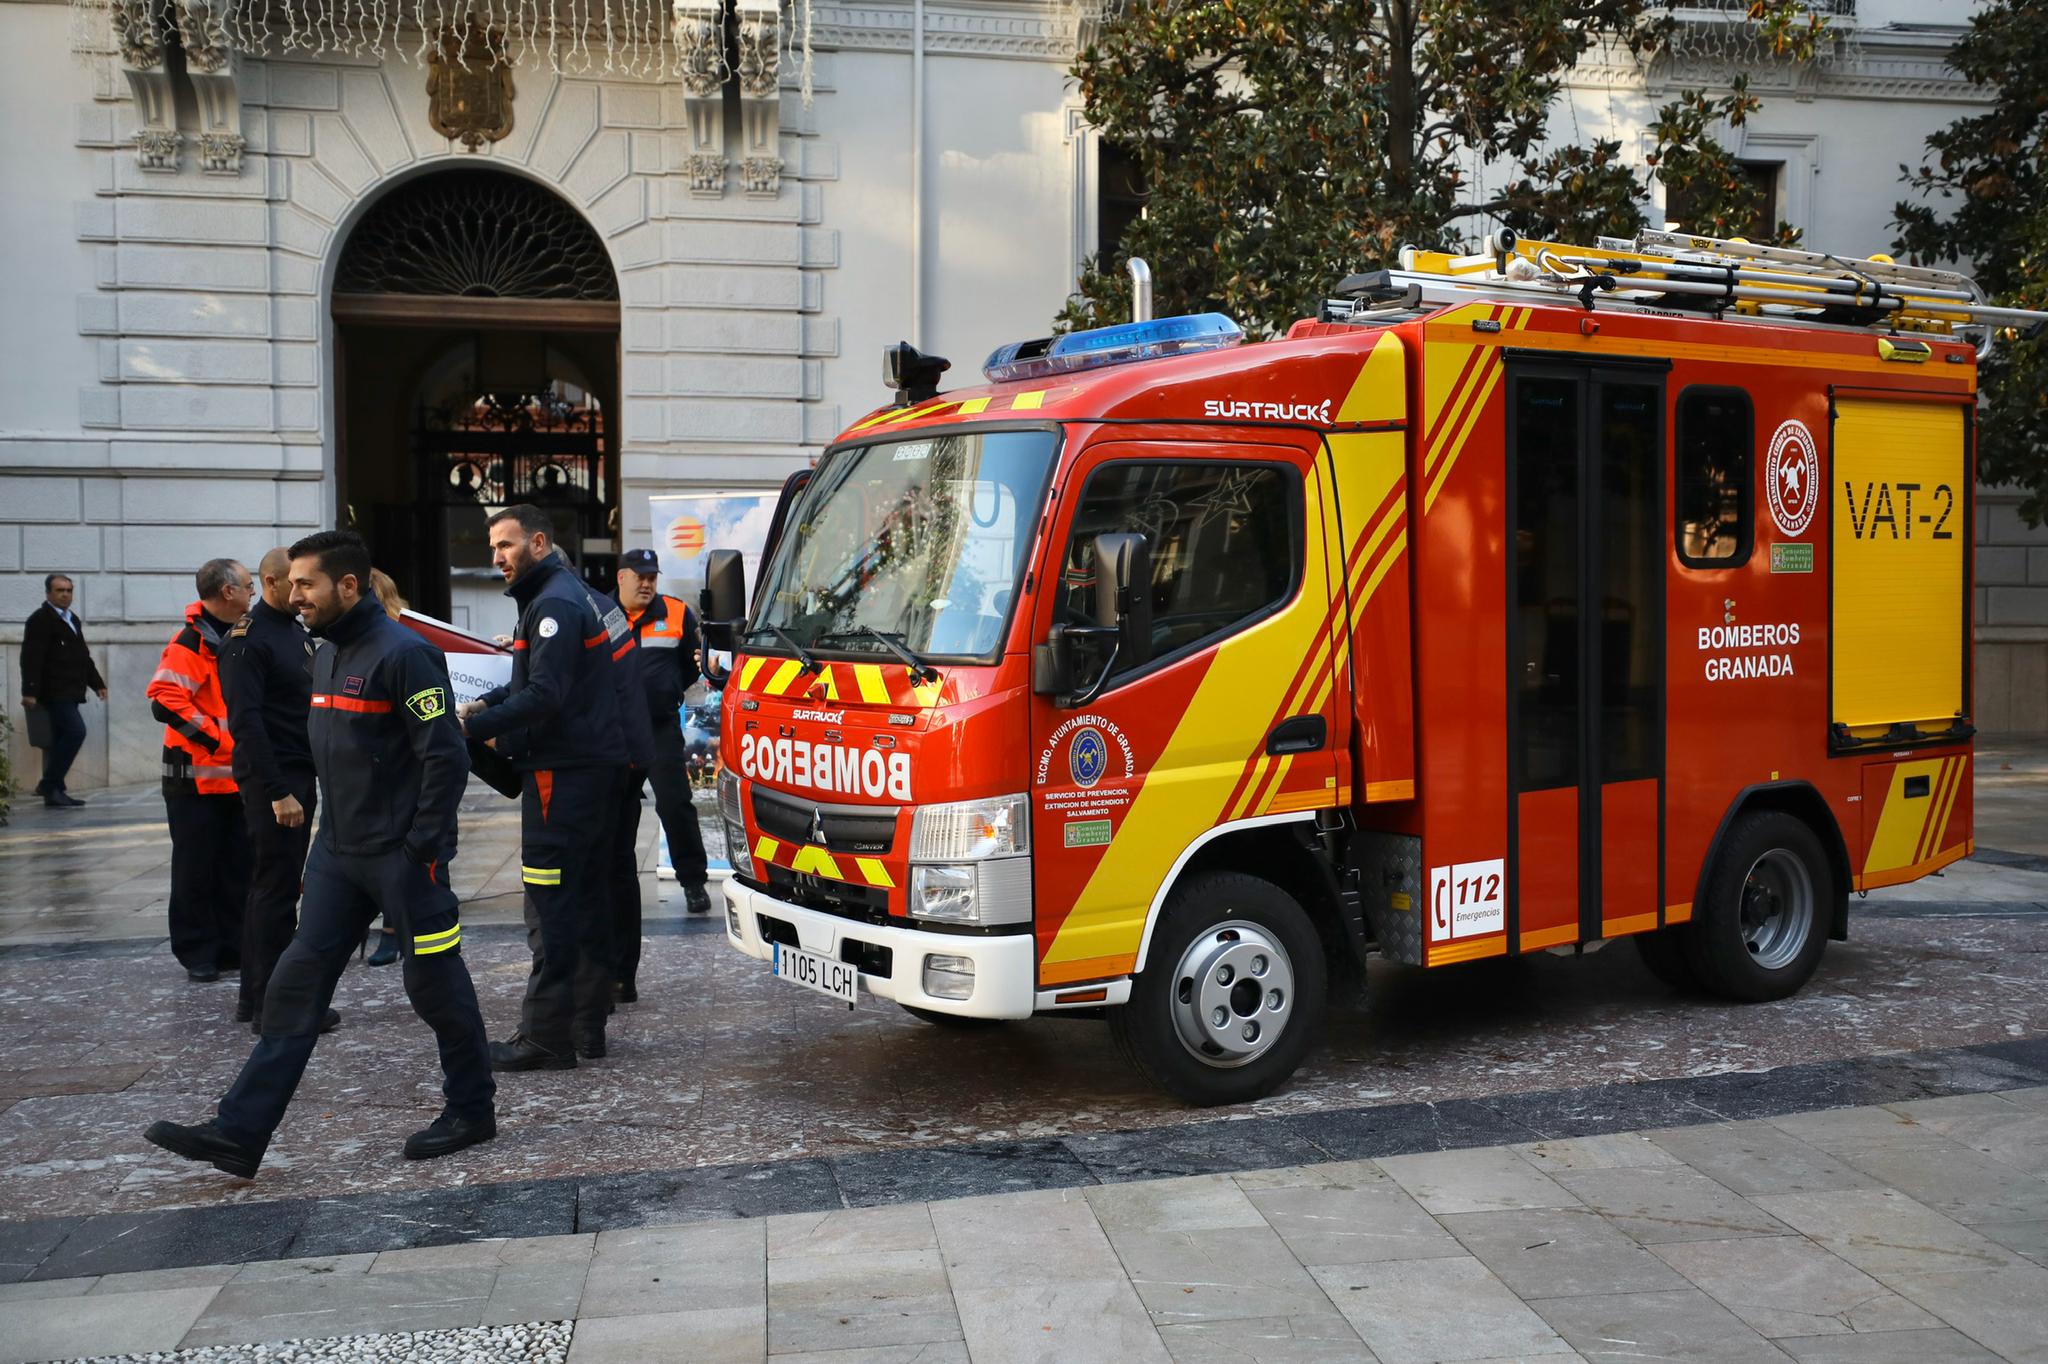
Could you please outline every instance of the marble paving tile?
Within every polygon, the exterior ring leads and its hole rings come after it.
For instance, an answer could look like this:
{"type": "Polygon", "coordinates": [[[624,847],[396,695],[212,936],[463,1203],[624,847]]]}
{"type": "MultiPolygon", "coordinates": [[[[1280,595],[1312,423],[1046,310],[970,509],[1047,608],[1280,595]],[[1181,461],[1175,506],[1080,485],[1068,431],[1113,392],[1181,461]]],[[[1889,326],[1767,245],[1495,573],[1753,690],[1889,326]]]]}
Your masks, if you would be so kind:
{"type": "Polygon", "coordinates": [[[1515,1153],[1546,1174],[1562,1171],[1670,1166],[1681,1164],[1680,1160],[1638,1131],[1573,1138],[1552,1139],[1514,1146],[1515,1153]]]}
{"type": "Polygon", "coordinates": [[[1873,1147],[1847,1154],[1844,1159],[1869,1176],[1965,1224],[1987,1221],[2002,1222],[2048,1218],[2048,1181],[1949,1140],[1943,1147],[1913,1148],[1873,1147]]]}
{"type": "Polygon", "coordinates": [[[1248,1119],[1199,1124],[1163,1130],[1070,1135],[1063,1143],[1104,1183],[1299,1165],[1327,1158],[1324,1151],[1305,1135],[1279,1119],[1248,1119]]]}
{"type": "Polygon", "coordinates": [[[1444,1215],[1440,1220],[1447,1232],[1523,1299],[1606,1293],[1630,1293],[1682,1288],[1686,1284],[1668,1266],[1594,1212],[1584,1209],[1520,1209],[1444,1215]]]}
{"type": "Polygon", "coordinates": [[[957,1339],[888,1346],[856,1347],[852,1349],[779,1353],[772,1356],[774,1364],[971,1364],[965,1342],[957,1339]]]}
{"type": "Polygon", "coordinates": [[[936,1248],[769,1258],[767,1294],[769,1346],[771,1353],[826,1350],[866,1345],[893,1345],[960,1339],[962,1332],[942,1260],[936,1248]]]}
{"type": "Polygon", "coordinates": [[[1270,1227],[1242,1227],[1195,1231],[1119,1231],[1111,1239],[1126,1274],[1157,1326],[1233,1318],[1310,1316],[1332,1310],[1320,1286],[1270,1227]]]}
{"type": "Polygon", "coordinates": [[[1559,1173],[1557,1181],[1628,1235],[1645,1244],[1692,1240],[1710,1240],[1783,1233],[1783,1226],[1758,1207],[1714,1181],[1688,1169],[1653,1168],[1600,1170],[1559,1173]]]}
{"type": "Polygon", "coordinates": [[[1951,1328],[1779,1339],[1773,1343],[1801,1364],[1936,1364],[2001,1364],[2000,1358],[1951,1328]]]}
{"type": "Polygon", "coordinates": [[[1112,1279],[1077,1281],[960,1291],[955,1298],[965,1342],[974,1364],[1170,1364],[1170,1357],[1135,1290],[1120,1276],[1112,1279]]]}
{"type": "Polygon", "coordinates": [[[510,1267],[553,1264],[586,1265],[595,1250],[595,1234],[587,1233],[525,1238],[488,1238],[459,1243],[385,1251],[377,1254],[368,1272],[376,1274],[435,1268],[510,1267]]]}
{"type": "Polygon", "coordinates": [[[1014,1195],[1001,1195],[933,1203],[929,1207],[950,1284],[955,1293],[974,1289],[1012,1287],[1080,1280],[1106,1280],[1123,1274],[1123,1266],[1081,1190],[1048,1190],[1014,1195]]]}
{"type": "Polygon", "coordinates": [[[766,1235],[767,1253],[770,1260],[791,1256],[850,1254],[885,1251],[934,1249],[939,1246],[928,1206],[920,1203],[788,1214],[767,1218],[766,1235]]]}
{"type": "Polygon", "coordinates": [[[1571,1347],[1476,1258],[1451,1258],[1318,1267],[1312,1272],[1342,1314],[1382,1364],[1430,1364],[1440,1361],[1565,1354],[1571,1347]]]}
{"type": "Polygon", "coordinates": [[[1832,1189],[1877,1187],[1873,1177],[1767,1123],[1753,1120],[1712,1126],[1657,1130],[1645,1133],[1649,1140],[1699,1171],[1741,1195],[1811,1192],[1832,1189]]]}
{"type": "Polygon", "coordinates": [[[1584,1296],[1539,1300],[1530,1306],[1587,1360],[1599,1364],[1639,1364],[1643,1361],[1672,1361],[1687,1364],[1783,1364],[1782,1352],[1705,1294],[1691,1288],[1667,1292],[1584,1296]]]}
{"type": "Polygon", "coordinates": [[[1103,1229],[1113,1238],[1122,1231],[1189,1231],[1261,1226],[1265,1223],[1253,1201],[1227,1176],[1197,1176],[1129,1184],[1097,1186],[1086,1190],[1086,1197],[1103,1229]]]}
{"type": "Polygon", "coordinates": [[[1966,1271],[1978,1271],[2024,1264],[2023,1258],[1961,1224],[1895,1190],[1851,1190],[1820,1193],[1760,1196],[1755,1203],[1783,1223],[1890,1287],[1905,1275],[1966,1271]]]}
{"type": "Polygon", "coordinates": [[[1465,1254],[1464,1250],[1423,1207],[1390,1180],[1358,1189],[1294,1188],[1253,1190],[1249,1195],[1254,1206],[1303,1265],[1351,1264],[1385,1260],[1413,1260],[1465,1254]]]}
{"type": "Polygon", "coordinates": [[[37,1278],[67,1278],[87,1274],[108,1274],[193,1264],[237,1263],[274,1259],[287,1253],[306,1216],[307,1205],[295,1203],[253,1203],[177,1210],[156,1214],[111,1214],[87,1219],[60,1242],[31,1274],[37,1278]]]}
{"type": "Polygon", "coordinates": [[[1494,1148],[1387,1157],[1378,1161],[1388,1174],[1433,1215],[1521,1208],[1550,1208],[1576,1206],[1579,1201],[1571,1192],[1508,1149],[1494,1148]]]}
{"type": "Polygon", "coordinates": [[[830,1162],[844,1202],[853,1207],[1070,1186],[1087,1182],[1092,1178],[1083,1162],[1062,1144],[1049,1140],[1036,1142],[986,1142],[964,1147],[902,1150],[886,1156],[860,1155],[836,1157],[830,1162]]]}
{"type": "Polygon", "coordinates": [[[1272,1169],[1241,1171],[1232,1176],[1240,1188],[1249,1193],[1274,1189],[1301,1188],[1322,1188],[1342,1190],[1388,1185],[1392,1178],[1373,1160],[1347,1160],[1272,1169]]]}
{"type": "Polygon", "coordinates": [[[1372,1364],[1373,1356],[1343,1317],[1331,1311],[1313,1316],[1229,1319],[1159,1327],[1159,1336],[1176,1364],[1242,1364],[1246,1360],[1265,1364],[1372,1364]]]}
{"type": "Polygon", "coordinates": [[[1998,1244],[2016,1252],[2038,1264],[2048,1266],[2048,1218],[2028,1221],[1977,1223],[1973,1225],[1973,1230],[1998,1244]]]}
{"type": "Polygon", "coordinates": [[[221,1290],[212,1286],[111,1295],[0,1301],[0,1364],[79,1357],[90,1354],[151,1352],[175,1349],[221,1290]]]}
{"type": "Polygon", "coordinates": [[[2028,1263],[1987,1270],[1906,1275],[1897,1279],[1897,1291],[1959,1331],[2014,1364],[2041,1364],[2048,1359],[2048,1326],[2044,1326],[2044,1304],[2048,1304],[2048,1269],[2028,1263]]]}
{"type": "Polygon", "coordinates": [[[758,1308],[706,1308],[576,1321],[568,1364],[641,1364],[660,1359],[690,1360],[691,1364],[759,1364],[767,1352],[764,1309],[758,1308]]]}
{"type": "Polygon", "coordinates": [[[411,1275],[373,1276],[362,1273],[232,1283],[220,1288],[181,1342],[186,1347],[351,1335],[360,1333],[422,1330],[477,1325],[490,1294],[495,1270],[426,1270],[411,1275]]]}
{"type": "Polygon", "coordinates": [[[1766,1338],[1938,1328],[1942,1323],[1833,1253],[1801,1237],[1788,1236],[1721,1241],[1670,1243],[1654,1247],[1655,1254],[1766,1338]]]}

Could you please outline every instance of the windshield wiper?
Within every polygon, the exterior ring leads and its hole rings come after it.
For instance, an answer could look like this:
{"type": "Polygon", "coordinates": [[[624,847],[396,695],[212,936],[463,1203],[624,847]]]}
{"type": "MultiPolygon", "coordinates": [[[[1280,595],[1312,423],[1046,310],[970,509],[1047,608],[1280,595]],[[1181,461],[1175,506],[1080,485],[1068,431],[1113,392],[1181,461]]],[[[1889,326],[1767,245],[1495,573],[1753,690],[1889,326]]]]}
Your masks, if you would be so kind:
{"type": "Polygon", "coordinates": [[[930,683],[938,681],[940,676],[936,670],[900,641],[900,637],[893,637],[866,624],[860,624],[850,631],[828,634],[820,637],[819,643],[836,638],[865,637],[875,639],[911,669],[913,683],[930,683]]]}
{"type": "Polygon", "coordinates": [[[765,634],[772,635],[793,653],[805,675],[821,671],[821,664],[806,648],[780,626],[768,625],[747,632],[746,639],[765,634]]]}

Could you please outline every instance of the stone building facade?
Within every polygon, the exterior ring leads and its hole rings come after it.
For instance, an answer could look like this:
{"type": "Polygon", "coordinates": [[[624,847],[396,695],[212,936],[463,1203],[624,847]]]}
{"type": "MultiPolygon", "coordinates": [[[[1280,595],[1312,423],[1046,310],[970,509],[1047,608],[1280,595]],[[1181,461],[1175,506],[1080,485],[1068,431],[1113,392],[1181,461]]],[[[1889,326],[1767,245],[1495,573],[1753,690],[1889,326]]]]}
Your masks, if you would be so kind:
{"type": "MultiPolygon", "coordinates": [[[[634,74],[521,60],[503,88],[434,81],[466,67],[456,33],[446,66],[387,50],[267,57],[234,49],[202,0],[169,0],[180,21],[175,53],[137,41],[98,61],[72,59],[64,4],[0,0],[0,40],[16,58],[0,98],[0,240],[7,250],[9,307],[0,320],[0,700],[18,718],[16,640],[50,570],[71,574],[114,700],[93,711],[77,785],[151,778],[159,744],[141,692],[202,560],[222,553],[248,559],[373,501],[400,507],[409,497],[390,446],[421,437],[431,375],[485,395],[547,376],[603,410],[607,515],[585,527],[592,551],[645,543],[652,493],[772,487],[882,396],[877,352],[900,339],[952,357],[961,382],[998,343],[1043,332],[1098,238],[1098,144],[1066,72],[1090,9],[1074,0],[723,0],[666,5],[680,45],[706,44],[701,69],[634,74]],[[584,296],[426,304],[351,294],[343,263],[361,226],[455,168],[508,175],[559,211],[536,241],[587,233],[603,268],[584,296]],[[403,349],[425,327],[446,333],[442,352],[403,349]],[[807,61],[795,60],[798,15],[806,16],[807,61]]],[[[1882,250],[1898,160],[1979,98],[1940,62],[1969,4],[1832,0],[1860,33],[1854,60],[1785,75],[1745,134],[1744,156],[1777,168],[1781,213],[1836,251],[1882,250]]],[[[2048,730],[2048,535],[2021,527],[2009,499],[1986,492],[1979,504],[1979,722],[1988,730],[2048,730]]],[[[1695,71],[1587,68],[1561,113],[1585,137],[1609,127],[1632,139],[1655,106],[1695,71]]]]}

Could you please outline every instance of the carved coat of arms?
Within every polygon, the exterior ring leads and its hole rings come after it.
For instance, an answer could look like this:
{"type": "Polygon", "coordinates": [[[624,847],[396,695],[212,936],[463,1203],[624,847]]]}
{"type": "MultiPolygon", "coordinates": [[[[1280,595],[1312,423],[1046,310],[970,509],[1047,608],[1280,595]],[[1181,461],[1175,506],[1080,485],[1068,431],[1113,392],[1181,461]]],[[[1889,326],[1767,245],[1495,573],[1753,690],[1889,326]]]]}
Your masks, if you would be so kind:
{"type": "Polygon", "coordinates": [[[488,31],[473,16],[464,27],[443,29],[436,49],[430,53],[428,83],[430,125],[443,137],[458,139],[471,150],[506,137],[512,129],[514,93],[511,68],[502,62],[502,35],[488,31]]]}

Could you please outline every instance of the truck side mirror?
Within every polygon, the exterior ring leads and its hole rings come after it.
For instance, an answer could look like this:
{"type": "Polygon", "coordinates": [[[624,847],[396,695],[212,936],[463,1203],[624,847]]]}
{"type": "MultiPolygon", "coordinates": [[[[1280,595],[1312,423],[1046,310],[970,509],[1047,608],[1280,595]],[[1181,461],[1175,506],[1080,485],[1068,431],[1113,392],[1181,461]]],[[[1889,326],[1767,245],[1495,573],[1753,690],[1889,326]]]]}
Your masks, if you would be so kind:
{"type": "Polygon", "coordinates": [[[705,557],[705,584],[699,595],[699,610],[704,648],[730,653],[736,649],[735,637],[746,616],[747,602],[743,558],[738,550],[710,550],[705,557]]]}
{"type": "Polygon", "coordinates": [[[1140,532],[1103,533],[1094,538],[1097,570],[1096,595],[1096,623],[1117,629],[1119,666],[1129,668],[1149,661],[1152,638],[1152,573],[1148,538],[1140,532]]]}

